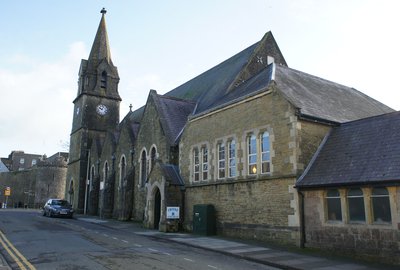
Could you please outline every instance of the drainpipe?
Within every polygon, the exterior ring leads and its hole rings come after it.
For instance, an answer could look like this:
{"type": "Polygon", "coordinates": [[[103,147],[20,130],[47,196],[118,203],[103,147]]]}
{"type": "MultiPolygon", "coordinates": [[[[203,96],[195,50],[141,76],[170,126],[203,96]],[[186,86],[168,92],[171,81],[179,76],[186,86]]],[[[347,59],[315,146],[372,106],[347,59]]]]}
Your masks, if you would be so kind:
{"type": "Polygon", "coordinates": [[[87,173],[86,177],[87,176],[85,180],[85,192],[84,209],[84,215],[86,215],[87,209],[88,190],[89,173],[90,167],[90,150],[86,151],[88,152],[87,167],[87,173]]]}
{"type": "Polygon", "coordinates": [[[304,208],[305,210],[304,201],[304,193],[299,190],[298,189],[298,194],[300,194],[300,202],[299,200],[300,206],[299,208],[300,212],[300,216],[299,214],[300,222],[300,248],[305,248],[306,239],[305,234],[305,223],[304,208]]]}
{"type": "Polygon", "coordinates": [[[185,214],[185,188],[183,187],[181,187],[181,193],[182,207],[182,211],[180,213],[181,217],[180,222],[180,226],[178,227],[181,227],[180,230],[184,231],[185,214]]]}

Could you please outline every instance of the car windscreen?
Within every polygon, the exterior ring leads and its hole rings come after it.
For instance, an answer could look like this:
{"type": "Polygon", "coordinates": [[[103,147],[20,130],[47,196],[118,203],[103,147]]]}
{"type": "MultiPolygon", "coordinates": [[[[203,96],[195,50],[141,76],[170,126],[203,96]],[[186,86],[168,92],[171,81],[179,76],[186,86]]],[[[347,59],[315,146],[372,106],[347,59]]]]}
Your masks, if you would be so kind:
{"type": "Polygon", "coordinates": [[[63,200],[53,200],[52,202],[52,206],[53,205],[68,206],[69,204],[67,201],[63,200]]]}

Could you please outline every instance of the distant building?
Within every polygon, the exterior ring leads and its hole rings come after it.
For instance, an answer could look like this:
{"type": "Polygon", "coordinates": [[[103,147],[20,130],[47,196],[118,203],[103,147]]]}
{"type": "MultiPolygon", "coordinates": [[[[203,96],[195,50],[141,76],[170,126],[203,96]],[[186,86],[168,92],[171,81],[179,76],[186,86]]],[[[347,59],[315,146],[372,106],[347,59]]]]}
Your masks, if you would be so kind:
{"type": "Polygon", "coordinates": [[[2,162],[0,162],[0,168],[3,168],[3,171],[0,175],[0,202],[5,202],[6,200],[3,190],[7,187],[11,188],[11,194],[8,199],[8,207],[21,207],[38,208],[42,206],[49,197],[64,198],[68,156],[68,153],[63,152],[59,152],[46,159],[46,156],[31,154],[26,154],[22,151],[13,151],[8,158],[2,158],[1,161],[6,160],[11,168],[16,170],[10,170],[5,166],[1,166],[2,162]],[[27,163],[31,164],[28,167],[27,163]]]}
{"type": "Polygon", "coordinates": [[[13,151],[9,154],[8,158],[1,158],[1,160],[7,167],[9,171],[20,171],[28,169],[36,165],[39,161],[43,160],[44,156],[42,155],[25,153],[24,151],[13,151]]]}

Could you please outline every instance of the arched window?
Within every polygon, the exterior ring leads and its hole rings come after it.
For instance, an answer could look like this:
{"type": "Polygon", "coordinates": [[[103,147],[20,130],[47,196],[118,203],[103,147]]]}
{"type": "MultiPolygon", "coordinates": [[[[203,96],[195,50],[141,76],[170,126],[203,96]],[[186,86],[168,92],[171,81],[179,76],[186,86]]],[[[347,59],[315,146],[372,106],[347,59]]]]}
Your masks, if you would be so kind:
{"type": "Polygon", "coordinates": [[[154,167],[156,159],[156,149],[154,146],[151,150],[150,154],[151,158],[150,162],[149,171],[151,171],[154,167]]]}
{"type": "Polygon", "coordinates": [[[103,71],[101,75],[101,88],[107,88],[107,72],[105,71],[103,71]]]}
{"type": "Polygon", "coordinates": [[[103,178],[101,179],[100,186],[100,190],[103,190],[104,189],[104,185],[105,181],[107,181],[109,169],[107,160],[104,164],[103,174],[103,178]]]}
{"type": "Polygon", "coordinates": [[[126,175],[126,165],[125,156],[122,156],[120,166],[120,175],[119,184],[119,188],[122,188],[122,184],[124,179],[126,175]]]}
{"type": "Polygon", "coordinates": [[[90,175],[90,179],[89,184],[90,182],[89,190],[91,191],[93,188],[93,183],[95,175],[95,167],[93,166],[92,165],[90,175]]]}
{"type": "Polygon", "coordinates": [[[226,178],[225,177],[225,144],[223,143],[219,143],[218,146],[218,179],[226,178]]]}
{"type": "Polygon", "coordinates": [[[261,137],[261,173],[268,173],[271,171],[270,168],[270,139],[269,134],[268,132],[264,132],[261,137]]]}
{"type": "Polygon", "coordinates": [[[207,146],[203,146],[201,150],[202,154],[202,180],[207,180],[208,178],[208,150],[207,146]]]}
{"type": "Polygon", "coordinates": [[[374,188],[372,191],[371,197],[373,210],[373,218],[374,222],[391,222],[391,217],[390,202],[388,190],[385,188],[374,188]]]}
{"type": "Polygon", "coordinates": [[[257,172],[257,148],[256,137],[253,133],[252,135],[248,137],[248,174],[251,175],[255,175],[257,172]]]}
{"type": "Polygon", "coordinates": [[[141,156],[141,186],[144,186],[146,181],[147,175],[147,161],[146,152],[147,151],[143,150],[141,156]]]}
{"type": "Polygon", "coordinates": [[[231,177],[235,177],[236,175],[236,149],[235,140],[232,140],[228,142],[228,176],[231,177]]]}
{"type": "Polygon", "coordinates": [[[338,190],[336,189],[331,189],[327,191],[326,199],[327,209],[327,220],[334,221],[340,221],[342,220],[341,201],[340,194],[338,190]]]}
{"type": "Polygon", "coordinates": [[[347,198],[348,202],[349,220],[352,221],[361,222],[359,221],[365,222],[365,217],[364,198],[363,193],[361,189],[359,188],[353,188],[348,191],[347,198]]]}
{"type": "Polygon", "coordinates": [[[194,168],[193,166],[194,177],[193,181],[199,181],[200,177],[200,167],[199,152],[198,148],[194,148],[193,151],[193,160],[194,168]]]}

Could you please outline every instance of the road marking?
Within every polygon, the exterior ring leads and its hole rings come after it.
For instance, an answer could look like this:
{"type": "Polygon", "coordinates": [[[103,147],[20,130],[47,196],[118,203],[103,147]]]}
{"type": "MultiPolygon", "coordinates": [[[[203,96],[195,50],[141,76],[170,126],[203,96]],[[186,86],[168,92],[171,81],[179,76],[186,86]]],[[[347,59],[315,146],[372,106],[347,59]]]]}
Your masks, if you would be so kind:
{"type": "Polygon", "coordinates": [[[218,269],[216,266],[209,265],[207,266],[214,269],[218,269]]]}
{"type": "Polygon", "coordinates": [[[125,240],[120,240],[125,243],[129,243],[129,242],[125,240]]]}
{"type": "Polygon", "coordinates": [[[154,252],[158,252],[158,250],[150,248],[147,249],[154,252]]]}
{"type": "Polygon", "coordinates": [[[165,255],[172,256],[172,254],[166,252],[162,253],[165,255]]]}
{"type": "Polygon", "coordinates": [[[137,247],[142,247],[142,245],[137,244],[133,244],[137,247]]]}
{"type": "Polygon", "coordinates": [[[111,237],[115,240],[117,240],[119,239],[115,237],[111,237]]]}
{"type": "Polygon", "coordinates": [[[103,236],[108,237],[108,235],[103,233],[103,236]]]}
{"type": "Polygon", "coordinates": [[[21,270],[26,270],[25,264],[29,269],[33,270],[36,270],[36,268],[19,252],[6,237],[0,230],[0,242],[4,248],[12,258],[17,264],[21,270]]]}
{"type": "Polygon", "coordinates": [[[184,260],[192,262],[194,262],[194,260],[188,258],[184,258],[184,260]]]}

